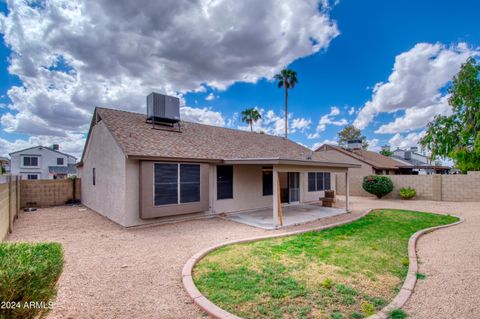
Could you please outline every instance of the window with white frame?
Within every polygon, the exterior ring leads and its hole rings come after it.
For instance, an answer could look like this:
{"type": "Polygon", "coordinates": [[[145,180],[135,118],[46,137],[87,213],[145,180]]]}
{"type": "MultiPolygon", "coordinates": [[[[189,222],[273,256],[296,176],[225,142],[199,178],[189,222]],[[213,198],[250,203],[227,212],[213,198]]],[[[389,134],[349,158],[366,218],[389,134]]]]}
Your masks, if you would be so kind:
{"type": "Polygon", "coordinates": [[[57,159],[57,165],[64,165],[64,158],[60,157],[58,158],[57,159]]]}
{"type": "Polygon", "coordinates": [[[154,202],[155,206],[200,202],[200,165],[198,164],[157,163],[154,163],[154,202]]]}
{"type": "Polygon", "coordinates": [[[38,156],[23,156],[22,161],[22,166],[27,167],[38,167],[39,165],[39,160],[38,156]]]}
{"type": "Polygon", "coordinates": [[[308,175],[308,191],[311,192],[319,191],[330,190],[331,186],[331,174],[328,172],[309,172],[308,175]]]}
{"type": "Polygon", "coordinates": [[[27,174],[27,179],[30,180],[38,180],[38,174],[27,174]]]}

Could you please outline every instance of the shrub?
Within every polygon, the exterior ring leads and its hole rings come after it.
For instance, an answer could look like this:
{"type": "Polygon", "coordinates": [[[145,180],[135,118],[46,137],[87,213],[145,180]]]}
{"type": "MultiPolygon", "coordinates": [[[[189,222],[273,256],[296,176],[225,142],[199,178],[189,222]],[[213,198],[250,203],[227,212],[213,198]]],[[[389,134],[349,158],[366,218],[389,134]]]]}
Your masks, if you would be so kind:
{"type": "Polygon", "coordinates": [[[408,318],[407,314],[401,309],[395,309],[389,313],[389,319],[403,319],[408,318]]]}
{"type": "Polygon", "coordinates": [[[333,280],[331,278],[327,278],[321,282],[321,284],[324,288],[329,289],[331,289],[333,285],[333,280]]]}
{"type": "Polygon", "coordinates": [[[386,176],[379,176],[371,175],[369,176],[365,176],[363,182],[363,189],[369,193],[373,194],[380,198],[390,193],[393,189],[393,184],[390,178],[386,176]]]}
{"type": "Polygon", "coordinates": [[[408,187],[406,188],[401,188],[399,194],[400,192],[400,197],[403,199],[411,199],[416,196],[416,191],[414,188],[408,187]]]}
{"type": "Polygon", "coordinates": [[[364,315],[368,317],[376,313],[377,311],[376,307],[375,307],[372,303],[364,301],[366,302],[362,302],[361,307],[361,309],[364,315]]]}
{"type": "Polygon", "coordinates": [[[53,305],[52,301],[56,294],[56,283],[61,273],[63,266],[63,252],[60,244],[56,243],[41,243],[37,244],[29,243],[0,243],[0,300],[5,303],[1,313],[0,318],[40,318],[44,316],[53,305]]]}

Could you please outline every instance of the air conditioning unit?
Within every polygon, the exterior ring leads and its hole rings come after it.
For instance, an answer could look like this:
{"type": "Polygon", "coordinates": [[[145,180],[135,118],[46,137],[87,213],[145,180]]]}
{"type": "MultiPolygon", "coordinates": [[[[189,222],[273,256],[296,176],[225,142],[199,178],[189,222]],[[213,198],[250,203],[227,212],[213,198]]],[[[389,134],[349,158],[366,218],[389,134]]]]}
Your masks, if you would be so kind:
{"type": "Polygon", "coordinates": [[[179,98],[153,92],[147,96],[147,120],[156,123],[168,123],[172,124],[180,121],[180,111],[179,98]]]}

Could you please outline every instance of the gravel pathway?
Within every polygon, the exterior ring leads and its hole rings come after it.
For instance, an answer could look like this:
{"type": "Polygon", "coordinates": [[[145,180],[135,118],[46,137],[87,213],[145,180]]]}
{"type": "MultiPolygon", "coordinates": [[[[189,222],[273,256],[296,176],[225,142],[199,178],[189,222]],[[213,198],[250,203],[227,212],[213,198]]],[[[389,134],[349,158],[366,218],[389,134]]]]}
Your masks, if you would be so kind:
{"type": "Polygon", "coordinates": [[[59,290],[54,309],[47,318],[202,318],[206,317],[190,300],[183,289],[181,281],[181,269],[188,258],[204,248],[226,241],[259,235],[304,229],[349,219],[369,208],[399,208],[423,210],[460,215],[466,218],[466,222],[422,237],[419,242],[420,269],[427,277],[419,283],[405,310],[414,318],[474,318],[480,311],[480,203],[464,203],[382,200],[356,197],[352,199],[353,213],[328,218],[305,225],[277,231],[266,231],[216,218],[134,229],[124,229],[90,210],[77,207],[59,207],[40,210],[34,214],[22,213],[15,224],[14,233],[8,237],[8,241],[56,241],[62,243],[66,260],[64,270],[59,282],[59,290]]]}

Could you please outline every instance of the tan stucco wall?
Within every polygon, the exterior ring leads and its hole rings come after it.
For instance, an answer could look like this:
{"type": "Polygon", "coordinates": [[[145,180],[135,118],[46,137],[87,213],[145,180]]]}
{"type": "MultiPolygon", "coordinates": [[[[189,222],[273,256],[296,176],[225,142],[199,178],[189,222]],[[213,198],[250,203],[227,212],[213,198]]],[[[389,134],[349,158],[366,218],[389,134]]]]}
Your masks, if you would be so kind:
{"type": "Polygon", "coordinates": [[[225,199],[217,200],[216,197],[217,192],[216,185],[216,169],[211,170],[211,178],[214,182],[213,195],[213,212],[219,214],[219,213],[239,211],[267,207],[271,207],[273,203],[273,199],[272,196],[262,196],[262,165],[233,165],[233,199],[225,199]]]}
{"type": "Polygon", "coordinates": [[[125,221],[125,217],[127,213],[125,209],[126,187],[126,158],[122,151],[107,128],[101,120],[92,128],[89,142],[86,149],[81,172],[82,181],[81,185],[82,203],[93,210],[121,225],[126,226],[125,221]],[[96,185],[92,185],[92,169],[96,168],[96,185]]]}

